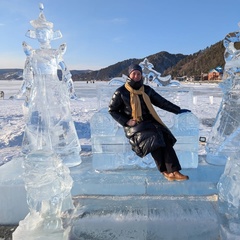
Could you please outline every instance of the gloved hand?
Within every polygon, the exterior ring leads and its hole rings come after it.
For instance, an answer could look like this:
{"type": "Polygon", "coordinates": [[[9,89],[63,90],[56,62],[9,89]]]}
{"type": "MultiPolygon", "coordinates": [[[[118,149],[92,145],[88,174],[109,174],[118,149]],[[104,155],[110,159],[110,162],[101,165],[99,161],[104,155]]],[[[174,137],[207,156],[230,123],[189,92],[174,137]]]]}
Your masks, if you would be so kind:
{"type": "Polygon", "coordinates": [[[180,112],[178,114],[189,112],[191,112],[191,110],[185,109],[180,109],[180,112]]]}

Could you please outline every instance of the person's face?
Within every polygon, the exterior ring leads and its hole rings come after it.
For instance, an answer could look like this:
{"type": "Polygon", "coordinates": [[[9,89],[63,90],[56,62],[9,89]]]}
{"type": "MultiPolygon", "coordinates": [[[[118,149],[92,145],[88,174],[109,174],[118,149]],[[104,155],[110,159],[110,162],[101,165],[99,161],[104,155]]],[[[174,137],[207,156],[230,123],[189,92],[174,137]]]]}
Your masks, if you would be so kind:
{"type": "Polygon", "coordinates": [[[129,76],[132,80],[136,81],[140,81],[142,77],[142,76],[141,72],[137,70],[133,70],[130,74],[129,76]]]}

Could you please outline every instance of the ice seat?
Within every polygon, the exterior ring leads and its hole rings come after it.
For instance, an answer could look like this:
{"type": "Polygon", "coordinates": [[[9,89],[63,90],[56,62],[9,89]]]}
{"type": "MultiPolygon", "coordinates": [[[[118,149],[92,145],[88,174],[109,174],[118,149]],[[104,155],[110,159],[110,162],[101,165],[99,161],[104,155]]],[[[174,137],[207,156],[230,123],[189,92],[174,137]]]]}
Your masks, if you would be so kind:
{"type": "MultiPolygon", "coordinates": [[[[155,168],[155,163],[150,154],[143,158],[138,157],[132,150],[127,138],[125,136],[123,129],[111,116],[108,112],[106,107],[92,115],[90,122],[91,131],[92,153],[93,155],[92,162],[94,170],[110,170],[126,168],[126,169],[139,167],[142,168],[155,168]]],[[[170,115],[174,124],[170,129],[173,133],[177,140],[177,142],[174,147],[182,167],[183,168],[197,168],[198,166],[199,121],[197,117],[192,113],[184,113],[179,115],[170,115]]]]}

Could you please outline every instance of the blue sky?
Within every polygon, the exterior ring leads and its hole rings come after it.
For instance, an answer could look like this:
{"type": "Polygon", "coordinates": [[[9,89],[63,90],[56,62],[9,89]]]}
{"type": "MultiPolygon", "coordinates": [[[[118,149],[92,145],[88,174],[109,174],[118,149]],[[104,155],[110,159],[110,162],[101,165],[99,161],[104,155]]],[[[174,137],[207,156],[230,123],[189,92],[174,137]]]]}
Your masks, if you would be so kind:
{"type": "Polygon", "coordinates": [[[225,35],[231,32],[239,30],[240,14],[240,0],[146,0],[67,0],[63,1],[57,0],[0,0],[0,55],[0,68],[23,68],[25,59],[21,43],[25,41],[34,48],[40,47],[37,41],[24,36],[28,29],[33,29],[29,22],[39,16],[39,2],[44,3],[44,13],[48,21],[54,22],[54,30],[59,30],[64,34],[62,38],[51,42],[52,48],[56,48],[63,43],[67,43],[67,50],[64,56],[65,63],[71,71],[75,69],[79,70],[88,69],[97,70],[130,58],[143,58],[161,51],[166,51],[173,54],[179,53],[186,54],[192,54],[224,39],[225,35]]]}

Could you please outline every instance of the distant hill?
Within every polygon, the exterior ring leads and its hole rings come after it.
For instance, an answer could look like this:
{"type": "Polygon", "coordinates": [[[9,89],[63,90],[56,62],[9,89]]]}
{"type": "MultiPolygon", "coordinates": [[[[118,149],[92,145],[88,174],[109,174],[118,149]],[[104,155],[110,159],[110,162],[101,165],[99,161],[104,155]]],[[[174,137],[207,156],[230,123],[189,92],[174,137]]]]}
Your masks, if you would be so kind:
{"type": "Polygon", "coordinates": [[[23,78],[23,70],[21,69],[0,69],[0,80],[22,80],[23,78]]]}
{"type": "MultiPolygon", "coordinates": [[[[127,74],[127,70],[128,66],[132,63],[141,63],[146,57],[154,66],[154,70],[158,71],[162,76],[171,75],[173,79],[179,76],[197,76],[202,74],[200,73],[208,73],[210,70],[220,66],[224,68],[225,61],[224,60],[224,53],[225,49],[221,40],[215,44],[210,46],[205,49],[189,55],[177,54],[172,54],[164,51],[138,59],[134,58],[125,60],[101,69],[93,71],[91,70],[71,70],[72,77],[73,81],[94,80],[103,80],[107,81],[114,77],[119,77],[123,74],[127,74]]],[[[0,79],[9,80],[15,79],[16,80],[22,80],[22,69],[0,69],[0,79]]],[[[61,71],[59,70],[57,75],[61,76],[61,71]]]]}
{"type": "Polygon", "coordinates": [[[225,49],[222,41],[220,41],[215,44],[210,46],[205,49],[193,54],[189,55],[185,58],[181,60],[175,65],[167,69],[163,72],[164,76],[169,74],[174,78],[178,77],[179,76],[198,76],[202,74],[200,73],[207,73],[211,70],[219,66],[223,67],[224,69],[225,62],[224,57],[224,53],[225,49]]]}
{"type": "MultiPolygon", "coordinates": [[[[23,80],[23,69],[0,69],[0,80],[23,80]]],[[[85,74],[89,72],[91,72],[91,70],[72,70],[70,71],[74,80],[74,76],[77,76],[79,74],[85,74]]],[[[58,75],[61,79],[62,72],[61,74],[61,70],[58,70],[58,75]]]]}
{"type": "MultiPolygon", "coordinates": [[[[127,70],[129,65],[133,63],[138,63],[142,62],[145,58],[139,59],[133,58],[131,59],[125,60],[117,63],[113,65],[107,67],[96,71],[91,71],[87,73],[77,74],[79,75],[75,76],[75,80],[93,80],[91,79],[100,80],[104,80],[108,81],[110,79],[114,77],[119,77],[123,74],[127,75],[127,70]]],[[[165,51],[163,51],[146,57],[154,66],[155,70],[161,73],[165,71],[165,70],[174,66],[181,60],[187,57],[189,55],[177,54],[171,54],[165,51]]]]}
{"type": "MultiPolygon", "coordinates": [[[[190,55],[176,54],[171,54],[165,51],[160,52],[146,57],[154,66],[154,70],[155,70],[161,73],[161,76],[171,75],[173,79],[175,79],[180,76],[188,76],[186,77],[195,76],[199,76],[203,73],[207,73],[211,70],[219,66],[223,68],[225,64],[224,57],[224,53],[225,49],[221,40],[219,42],[195,53],[190,55]]],[[[93,80],[91,79],[100,80],[108,80],[114,77],[119,77],[123,74],[127,74],[127,70],[128,66],[132,63],[138,63],[142,62],[145,58],[139,59],[134,58],[119,62],[115,64],[99,70],[97,71],[90,71],[87,73],[80,73],[74,76],[75,80],[93,80]]]]}

